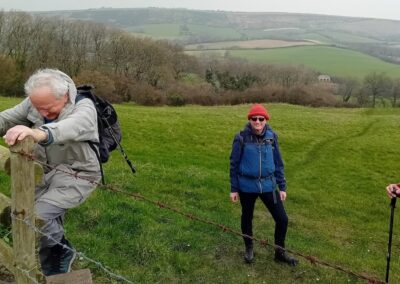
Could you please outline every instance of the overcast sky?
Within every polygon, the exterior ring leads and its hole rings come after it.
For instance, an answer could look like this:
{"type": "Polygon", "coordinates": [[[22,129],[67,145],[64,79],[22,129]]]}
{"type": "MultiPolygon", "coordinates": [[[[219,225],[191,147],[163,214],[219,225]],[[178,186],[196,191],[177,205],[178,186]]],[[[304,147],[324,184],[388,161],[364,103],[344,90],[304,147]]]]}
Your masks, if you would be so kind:
{"type": "Polygon", "coordinates": [[[0,0],[0,10],[46,11],[57,10],[72,10],[104,7],[121,8],[155,7],[170,8],[182,8],[206,10],[240,11],[257,12],[282,12],[305,13],[362,17],[369,17],[400,20],[400,0],[335,0],[331,1],[323,0],[0,0]]]}

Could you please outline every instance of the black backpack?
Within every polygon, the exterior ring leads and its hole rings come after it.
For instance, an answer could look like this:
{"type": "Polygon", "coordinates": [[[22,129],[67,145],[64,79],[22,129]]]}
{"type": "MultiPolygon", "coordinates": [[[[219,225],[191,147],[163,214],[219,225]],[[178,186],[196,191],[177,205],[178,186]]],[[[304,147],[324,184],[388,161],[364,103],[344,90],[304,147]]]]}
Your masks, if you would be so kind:
{"type": "Polygon", "coordinates": [[[102,167],[102,163],[106,163],[109,159],[110,153],[118,147],[134,174],[136,170],[128,158],[120,143],[122,138],[121,129],[118,120],[117,114],[113,106],[108,101],[97,96],[93,92],[93,87],[89,85],[77,86],[77,96],[74,103],[76,103],[85,98],[89,98],[93,102],[96,109],[99,135],[99,143],[88,141],[89,145],[95,152],[100,164],[103,184],[104,184],[104,176],[102,167]]]}

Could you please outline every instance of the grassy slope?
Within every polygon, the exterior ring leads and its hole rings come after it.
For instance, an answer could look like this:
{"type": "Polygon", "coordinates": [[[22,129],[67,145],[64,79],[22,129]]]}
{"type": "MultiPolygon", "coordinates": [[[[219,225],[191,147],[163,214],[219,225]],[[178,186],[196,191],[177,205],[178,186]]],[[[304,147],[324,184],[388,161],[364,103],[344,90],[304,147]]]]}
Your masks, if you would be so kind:
{"type": "MultiPolygon", "coordinates": [[[[278,133],[285,162],[288,182],[288,198],[286,205],[290,220],[287,244],[289,248],[351,269],[384,278],[386,262],[387,233],[389,214],[389,202],[383,190],[388,182],[397,180],[400,167],[396,159],[400,156],[399,109],[316,109],[280,104],[268,105],[272,117],[271,124],[278,133]]],[[[70,211],[66,224],[68,236],[80,251],[105,264],[115,273],[123,275],[136,283],[314,283],[363,283],[356,279],[331,269],[314,266],[303,260],[297,268],[291,268],[273,263],[271,250],[256,246],[256,262],[249,266],[242,262],[242,240],[212,227],[194,222],[169,211],[115,194],[98,190],[81,206],[70,211]]],[[[249,106],[215,107],[188,106],[180,108],[122,105],[117,107],[123,128],[125,149],[138,168],[137,174],[132,175],[117,151],[105,168],[107,180],[118,188],[131,192],[139,192],[152,199],[161,201],[187,212],[239,229],[240,206],[229,202],[228,162],[232,137],[244,124],[249,106]]],[[[255,233],[258,237],[273,240],[273,221],[258,202],[255,214],[255,233]]],[[[392,281],[400,281],[400,220],[395,217],[392,281]]],[[[97,283],[111,283],[99,270],[92,266],[97,283]]],[[[0,108],[4,108],[13,102],[2,98],[0,108]]],[[[80,261],[75,266],[86,267],[87,263],[80,261]]]]}
{"type": "Polygon", "coordinates": [[[159,38],[171,38],[171,39],[180,37],[180,28],[178,24],[173,23],[171,24],[163,24],[145,25],[136,27],[128,28],[124,29],[130,32],[136,33],[140,32],[142,32],[137,35],[159,38]]]}
{"type": "Polygon", "coordinates": [[[326,44],[332,44],[336,42],[340,43],[345,42],[360,42],[369,43],[378,41],[367,37],[359,36],[350,33],[334,31],[322,31],[314,32],[301,29],[293,31],[289,30],[265,30],[265,28],[241,29],[230,27],[218,27],[206,25],[194,24],[185,24],[186,32],[181,31],[182,25],[178,22],[173,23],[169,23],[149,24],[127,27],[123,29],[134,34],[139,32],[143,36],[168,39],[179,39],[183,40],[190,36],[195,36],[206,37],[219,41],[253,39],[285,39],[289,41],[316,40],[326,44]]]}
{"type": "Polygon", "coordinates": [[[184,39],[190,35],[205,36],[218,40],[241,39],[242,35],[232,28],[226,27],[227,28],[214,27],[210,27],[202,25],[190,24],[185,25],[186,29],[186,34],[182,29],[181,24],[177,23],[171,23],[167,24],[150,24],[138,26],[127,28],[124,29],[135,34],[142,32],[138,35],[153,37],[155,38],[174,39],[184,39]]]}
{"type": "MultiPolygon", "coordinates": [[[[367,55],[354,51],[344,49],[322,46],[297,47],[257,50],[229,50],[230,56],[244,58],[252,62],[256,62],[270,64],[303,65],[312,68],[325,74],[340,76],[344,77],[349,76],[361,78],[371,72],[385,72],[392,77],[400,77],[400,65],[391,64],[367,55]]],[[[196,52],[190,52],[190,54],[196,54],[196,52]]]]}

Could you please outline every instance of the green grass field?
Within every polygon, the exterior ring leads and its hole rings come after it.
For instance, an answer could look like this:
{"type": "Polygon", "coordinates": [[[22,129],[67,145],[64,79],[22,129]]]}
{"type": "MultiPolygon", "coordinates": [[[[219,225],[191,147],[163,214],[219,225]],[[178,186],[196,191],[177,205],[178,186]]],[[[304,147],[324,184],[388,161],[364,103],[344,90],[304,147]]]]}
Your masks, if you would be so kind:
{"type": "Polygon", "coordinates": [[[170,24],[160,24],[144,25],[136,27],[129,29],[125,29],[129,32],[131,32],[138,35],[158,38],[162,38],[169,39],[178,38],[181,36],[180,31],[180,27],[178,24],[172,23],[170,24]]]}
{"type": "MultiPolygon", "coordinates": [[[[400,77],[400,66],[382,61],[374,57],[363,54],[359,52],[338,48],[323,46],[304,46],[297,47],[255,50],[230,50],[229,52],[232,57],[237,57],[246,59],[250,62],[254,62],[266,64],[304,65],[305,66],[331,76],[354,77],[361,79],[371,72],[384,72],[391,77],[400,77]]],[[[195,55],[206,51],[197,52],[191,51],[189,54],[195,55]]],[[[220,54],[223,55],[226,51],[221,49],[220,54]]],[[[216,51],[209,51],[215,54],[216,51]]]]}
{"type": "Polygon", "coordinates": [[[227,28],[207,26],[193,24],[189,24],[185,25],[185,30],[181,25],[177,23],[171,23],[169,24],[153,24],[143,25],[125,29],[127,31],[140,36],[145,36],[157,38],[170,39],[183,39],[192,35],[200,36],[216,39],[223,40],[242,39],[242,34],[232,28],[227,28]]]}
{"type": "Polygon", "coordinates": [[[232,28],[224,27],[218,27],[199,25],[191,24],[186,26],[188,27],[188,28],[191,33],[202,36],[207,36],[212,38],[224,40],[240,39],[244,36],[241,33],[236,30],[232,28]]]}
{"type": "MultiPolygon", "coordinates": [[[[285,204],[289,217],[289,229],[287,237],[287,247],[292,250],[321,259],[329,263],[384,280],[390,211],[389,200],[383,191],[388,182],[400,182],[400,145],[400,109],[348,109],[312,108],[281,104],[266,105],[271,115],[271,126],[279,134],[281,149],[285,161],[288,184],[288,198],[285,204]]],[[[66,223],[67,235],[78,250],[107,266],[110,270],[136,283],[366,283],[342,272],[312,264],[302,258],[298,267],[293,268],[273,262],[273,249],[255,245],[256,257],[254,264],[246,265],[242,259],[243,248],[242,239],[212,226],[196,222],[163,208],[119,194],[98,189],[83,205],[69,211],[66,223]]],[[[132,105],[116,105],[123,130],[123,145],[129,157],[137,165],[137,173],[133,176],[117,150],[105,166],[106,178],[109,184],[126,192],[139,193],[155,201],[160,201],[180,210],[240,230],[240,205],[229,202],[229,158],[233,136],[244,126],[249,105],[208,107],[193,106],[179,107],[147,107],[132,105]]],[[[273,221],[260,202],[257,201],[254,224],[255,237],[273,241],[273,221]]],[[[396,212],[394,230],[391,278],[393,284],[400,282],[400,212],[396,212]]],[[[114,283],[97,267],[84,261],[75,261],[75,269],[89,267],[95,277],[95,283],[114,283]]],[[[0,110],[13,105],[18,100],[0,98],[0,110]]],[[[8,178],[0,175],[2,191],[8,194],[8,178]]]]}

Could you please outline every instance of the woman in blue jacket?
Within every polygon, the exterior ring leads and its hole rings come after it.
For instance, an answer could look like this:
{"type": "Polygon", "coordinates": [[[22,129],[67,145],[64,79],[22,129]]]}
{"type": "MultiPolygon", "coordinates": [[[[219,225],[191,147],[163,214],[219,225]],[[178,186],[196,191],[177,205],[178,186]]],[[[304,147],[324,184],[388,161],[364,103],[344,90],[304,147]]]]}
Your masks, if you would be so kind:
{"type": "MultiPolygon", "coordinates": [[[[239,198],[242,208],[241,225],[242,233],[249,236],[253,236],[252,225],[255,201],[259,197],[270,212],[275,222],[275,260],[281,262],[287,263],[294,266],[299,262],[296,259],[286,253],[284,248],[288,222],[288,218],[282,202],[286,199],[286,182],[284,174],[284,167],[279,148],[277,135],[273,132],[271,128],[267,123],[270,117],[266,109],[261,104],[256,104],[251,107],[247,117],[249,121],[243,130],[236,135],[233,142],[230,160],[230,174],[231,190],[230,197],[232,202],[236,202],[239,198]]],[[[245,261],[250,264],[254,259],[253,247],[253,242],[251,238],[244,237],[245,249],[245,261]]]]}

